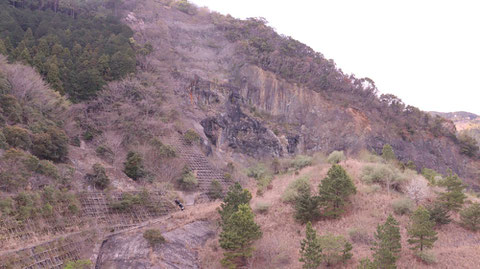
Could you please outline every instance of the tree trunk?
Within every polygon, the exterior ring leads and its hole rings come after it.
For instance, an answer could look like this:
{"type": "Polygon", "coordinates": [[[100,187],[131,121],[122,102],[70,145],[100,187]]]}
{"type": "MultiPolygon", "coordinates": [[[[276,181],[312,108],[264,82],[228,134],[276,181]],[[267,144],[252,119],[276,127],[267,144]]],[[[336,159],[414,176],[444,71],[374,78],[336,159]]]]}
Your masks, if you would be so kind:
{"type": "Polygon", "coordinates": [[[422,253],[423,249],[423,236],[420,236],[420,250],[422,253]]]}

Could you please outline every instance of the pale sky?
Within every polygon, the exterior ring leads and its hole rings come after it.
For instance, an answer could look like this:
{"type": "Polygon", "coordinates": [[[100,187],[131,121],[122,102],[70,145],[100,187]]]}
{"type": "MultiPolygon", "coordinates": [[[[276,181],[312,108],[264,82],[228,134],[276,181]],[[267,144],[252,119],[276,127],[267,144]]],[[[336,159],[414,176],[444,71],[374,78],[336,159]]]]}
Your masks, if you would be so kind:
{"type": "Polygon", "coordinates": [[[368,77],[374,80],[380,92],[394,94],[402,99],[406,104],[413,105],[427,111],[432,110],[444,112],[459,111],[466,111],[480,114],[480,87],[478,82],[480,75],[480,1],[453,0],[449,1],[411,0],[396,1],[386,0],[288,0],[190,0],[199,6],[205,6],[212,10],[239,18],[264,17],[277,32],[294,38],[322,53],[326,58],[334,60],[339,68],[348,74],[352,73],[359,77],[368,77]]]}

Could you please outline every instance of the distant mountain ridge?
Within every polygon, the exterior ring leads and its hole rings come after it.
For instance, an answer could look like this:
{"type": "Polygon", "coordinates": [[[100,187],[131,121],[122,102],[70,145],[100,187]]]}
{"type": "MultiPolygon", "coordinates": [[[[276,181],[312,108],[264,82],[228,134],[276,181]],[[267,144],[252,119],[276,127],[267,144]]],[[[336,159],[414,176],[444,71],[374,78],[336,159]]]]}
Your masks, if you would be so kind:
{"type": "Polygon", "coordinates": [[[479,129],[480,131],[480,116],[476,114],[468,112],[463,111],[451,112],[435,112],[431,111],[430,114],[435,116],[439,116],[449,120],[453,121],[456,127],[459,132],[466,130],[475,129],[479,129]]]}
{"type": "Polygon", "coordinates": [[[469,112],[464,111],[450,112],[438,112],[430,111],[429,113],[433,115],[437,115],[453,121],[455,124],[467,121],[479,121],[480,123],[480,116],[476,114],[469,112]]]}

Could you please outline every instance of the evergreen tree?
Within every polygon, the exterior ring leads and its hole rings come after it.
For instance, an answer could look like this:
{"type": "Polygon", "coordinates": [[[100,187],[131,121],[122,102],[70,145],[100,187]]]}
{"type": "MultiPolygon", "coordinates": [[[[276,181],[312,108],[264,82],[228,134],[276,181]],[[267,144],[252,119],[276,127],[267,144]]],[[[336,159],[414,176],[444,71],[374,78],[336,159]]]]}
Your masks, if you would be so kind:
{"type": "Polygon", "coordinates": [[[136,57],[133,44],[128,41],[133,36],[133,32],[117,18],[105,16],[92,16],[100,5],[98,0],[89,1],[67,0],[57,1],[53,4],[35,0],[15,0],[21,4],[13,6],[4,1],[0,1],[0,36],[3,41],[0,45],[0,53],[7,54],[9,62],[17,60],[34,66],[44,78],[60,92],[64,89],[68,89],[68,97],[75,101],[79,101],[95,97],[97,92],[102,89],[106,82],[123,77],[128,74],[136,71],[136,57]],[[45,10],[54,6],[53,10],[60,11],[54,16],[45,10]],[[57,60],[56,64],[46,64],[54,55],[57,60]]]}
{"type": "Polygon", "coordinates": [[[471,230],[476,231],[480,230],[480,203],[473,203],[472,205],[467,208],[466,208],[460,212],[461,220],[461,224],[465,227],[471,230]]]}
{"type": "Polygon", "coordinates": [[[45,67],[45,65],[46,57],[41,53],[37,53],[34,57],[32,61],[33,62],[32,65],[37,69],[40,74],[45,76],[46,73],[47,75],[47,67],[45,67]]]}
{"type": "Polygon", "coordinates": [[[433,204],[429,206],[427,206],[427,210],[428,210],[430,215],[430,219],[436,223],[436,225],[442,225],[447,224],[451,222],[451,219],[449,215],[449,211],[445,206],[443,203],[437,201],[433,204]]]}
{"type": "Polygon", "coordinates": [[[253,242],[261,237],[262,233],[259,226],[254,222],[254,215],[250,207],[246,204],[240,204],[237,211],[235,212],[226,219],[222,226],[223,229],[220,235],[220,246],[225,250],[224,257],[222,260],[222,264],[231,268],[237,268],[237,266],[244,266],[247,258],[251,256],[254,249],[252,246],[253,242]]]}
{"type": "Polygon", "coordinates": [[[36,50],[36,54],[41,54],[45,56],[50,54],[50,50],[49,45],[46,39],[45,38],[41,38],[38,43],[38,44],[35,49],[36,50]]]}
{"type": "Polygon", "coordinates": [[[63,130],[57,127],[50,126],[46,128],[45,132],[39,133],[33,135],[33,141],[32,152],[38,157],[54,161],[60,161],[64,160],[68,153],[68,137],[63,130]]]}
{"type": "Polygon", "coordinates": [[[466,196],[463,192],[465,188],[463,183],[457,175],[451,173],[441,182],[441,186],[446,187],[446,192],[440,193],[439,197],[439,201],[450,211],[456,211],[460,210],[464,203],[466,196]]]}
{"type": "Polygon", "coordinates": [[[24,42],[25,46],[29,49],[32,49],[34,47],[35,43],[35,41],[32,30],[31,28],[28,28],[24,35],[22,42],[24,42]]]}
{"type": "Polygon", "coordinates": [[[382,153],[382,158],[386,160],[387,161],[392,161],[397,160],[396,156],[392,147],[390,144],[386,144],[383,146],[382,153]]]}
{"type": "Polygon", "coordinates": [[[125,163],[124,164],[124,172],[126,175],[134,180],[137,180],[145,176],[146,173],[143,164],[143,159],[142,157],[139,153],[131,151],[127,153],[127,159],[125,163]]]}
{"type": "Polygon", "coordinates": [[[107,175],[105,169],[101,164],[97,163],[92,166],[93,172],[93,174],[87,174],[86,177],[95,187],[103,190],[104,189],[110,184],[110,180],[107,175]]]}
{"type": "Polygon", "coordinates": [[[103,77],[108,80],[111,79],[110,60],[108,55],[104,54],[99,58],[98,63],[98,70],[103,77]]]}
{"type": "Polygon", "coordinates": [[[130,57],[127,53],[118,51],[111,58],[111,65],[110,63],[112,77],[115,79],[120,79],[123,75],[135,72],[136,63],[135,58],[130,57]]]}
{"type": "Polygon", "coordinates": [[[51,86],[60,93],[62,94],[64,93],[62,81],[60,79],[60,71],[57,63],[57,59],[55,55],[49,61],[49,62],[47,66],[47,75],[46,79],[51,86]]]}
{"type": "Polygon", "coordinates": [[[56,43],[52,46],[51,53],[51,54],[57,57],[61,57],[62,54],[64,49],[63,48],[61,44],[57,43],[56,43]]]}
{"type": "Polygon", "coordinates": [[[72,55],[75,59],[79,59],[82,54],[83,50],[82,46],[78,43],[75,43],[72,50],[72,55]]]}
{"type": "Polygon", "coordinates": [[[315,230],[312,227],[311,221],[306,224],[306,238],[301,241],[301,246],[300,253],[301,257],[299,261],[304,263],[302,267],[304,269],[313,269],[317,268],[321,265],[322,259],[322,249],[315,230]]]}
{"type": "Polygon", "coordinates": [[[226,222],[230,216],[238,210],[239,205],[244,204],[248,204],[252,198],[251,193],[247,189],[243,189],[240,184],[237,182],[231,186],[224,199],[218,211],[222,219],[222,223],[226,222]]]}
{"type": "Polygon", "coordinates": [[[376,240],[372,249],[375,252],[373,256],[374,258],[374,262],[379,268],[388,269],[392,269],[397,268],[395,264],[401,249],[401,243],[400,241],[401,237],[400,233],[399,224],[390,214],[386,221],[383,225],[378,225],[377,230],[374,236],[376,240]]]}
{"type": "Polygon", "coordinates": [[[437,239],[437,233],[434,229],[435,223],[430,219],[430,215],[428,211],[424,207],[420,206],[411,216],[411,223],[407,230],[409,236],[408,243],[414,246],[410,249],[418,249],[422,252],[424,248],[428,249],[432,248],[434,243],[437,239]]]}
{"type": "Polygon", "coordinates": [[[319,199],[323,210],[322,214],[327,217],[339,217],[344,211],[343,207],[348,201],[348,197],[352,194],[356,194],[356,188],[353,182],[346,172],[343,167],[335,163],[329,170],[326,178],[324,178],[319,186],[319,199]]]}
{"type": "Polygon", "coordinates": [[[20,60],[24,63],[26,64],[30,64],[30,66],[33,62],[33,60],[29,51],[28,48],[25,47],[21,53],[20,54],[18,58],[20,60]]]}
{"type": "Polygon", "coordinates": [[[319,217],[319,212],[318,208],[319,204],[319,200],[318,197],[312,197],[311,194],[310,187],[307,185],[302,185],[298,190],[298,194],[295,199],[295,218],[302,223],[306,223],[312,221],[313,221],[319,217]]]}

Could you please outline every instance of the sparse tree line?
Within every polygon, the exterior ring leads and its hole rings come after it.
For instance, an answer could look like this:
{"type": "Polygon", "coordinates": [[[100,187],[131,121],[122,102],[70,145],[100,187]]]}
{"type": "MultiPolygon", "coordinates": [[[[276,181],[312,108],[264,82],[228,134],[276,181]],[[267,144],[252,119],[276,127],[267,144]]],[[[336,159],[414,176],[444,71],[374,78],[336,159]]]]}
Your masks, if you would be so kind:
{"type": "Polygon", "coordinates": [[[326,59],[321,53],[315,51],[306,45],[289,37],[277,34],[267,23],[264,18],[250,18],[246,20],[237,19],[230,16],[223,17],[214,15],[214,22],[219,30],[221,30],[229,41],[236,44],[238,60],[242,62],[247,61],[273,73],[293,83],[297,83],[322,94],[324,98],[336,104],[357,109],[366,115],[372,121],[381,121],[385,126],[383,132],[397,135],[407,142],[419,136],[432,135],[436,137],[446,137],[458,145],[461,153],[470,157],[475,157],[478,152],[478,147],[473,139],[467,138],[463,135],[459,136],[448,127],[450,122],[440,116],[433,116],[411,105],[407,105],[399,98],[392,94],[380,94],[373,80],[369,78],[358,78],[353,75],[346,74],[338,68],[333,60],[326,59]]]}
{"type": "MultiPolygon", "coordinates": [[[[301,241],[300,260],[303,264],[303,268],[313,269],[318,268],[323,264],[327,266],[332,264],[328,257],[328,247],[323,242],[324,236],[318,236],[311,223],[322,218],[339,218],[344,211],[344,207],[348,202],[348,197],[355,193],[355,186],[343,168],[335,163],[329,170],[326,176],[319,185],[318,195],[312,196],[308,183],[298,185],[297,195],[294,200],[295,218],[302,223],[307,223],[306,230],[306,238],[301,241]]],[[[473,203],[467,207],[463,207],[467,197],[464,192],[465,186],[457,175],[451,173],[443,179],[437,179],[436,185],[444,188],[443,192],[438,193],[436,200],[426,206],[420,205],[410,215],[410,222],[407,227],[408,243],[418,259],[426,263],[435,263],[435,257],[425,250],[433,248],[435,242],[438,238],[435,229],[452,221],[451,214],[459,211],[460,225],[473,231],[480,230],[480,203],[473,203]]],[[[398,221],[390,214],[385,222],[377,226],[372,247],[373,255],[371,259],[365,257],[359,264],[358,269],[389,268],[395,268],[402,248],[400,230],[398,221]]],[[[386,144],[382,153],[383,160],[399,166],[392,148],[386,144]]],[[[424,195],[422,191],[428,186],[407,187],[407,196],[418,197],[424,195]]],[[[345,261],[352,256],[345,255],[346,250],[351,250],[351,245],[345,244],[343,251],[337,253],[337,262],[345,261]]],[[[426,177],[432,177],[435,171],[426,169],[426,177]]],[[[417,205],[424,200],[419,198],[417,205]]],[[[396,212],[402,214],[405,212],[396,212]]]]}
{"type": "Polygon", "coordinates": [[[87,13],[98,12],[98,9],[101,8],[110,10],[116,14],[118,8],[125,0],[8,0],[9,4],[17,8],[27,8],[33,10],[50,10],[56,13],[61,12],[69,15],[73,17],[87,13]]]}

